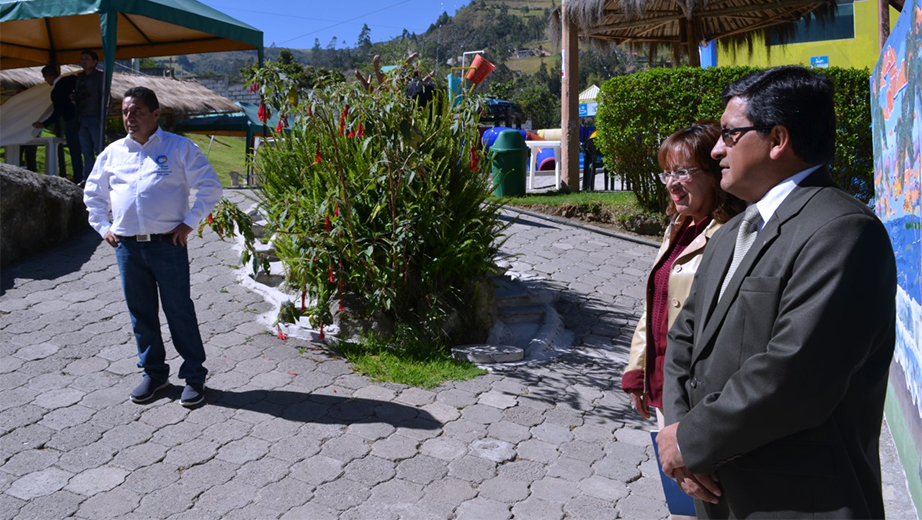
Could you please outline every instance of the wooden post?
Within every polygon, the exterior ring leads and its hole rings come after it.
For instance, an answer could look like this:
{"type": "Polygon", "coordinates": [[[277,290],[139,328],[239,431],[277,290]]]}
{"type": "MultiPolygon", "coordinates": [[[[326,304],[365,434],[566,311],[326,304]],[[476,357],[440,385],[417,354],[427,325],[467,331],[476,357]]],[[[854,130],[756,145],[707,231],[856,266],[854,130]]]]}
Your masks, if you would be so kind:
{"type": "Polygon", "coordinates": [[[561,181],[573,192],[579,191],[579,114],[578,97],[579,93],[578,44],[578,28],[568,15],[567,0],[561,1],[562,36],[561,120],[561,181]]]}
{"type": "Polygon", "coordinates": [[[879,46],[882,51],[890,34],[889,24],[890,26],[889,15],[889,0],[878,0],[879,26],[879,46]]]}
{"type": "Polygon", "coordinates": [[[689,67],[700,67],[700,63],[699,44],[693,21],[690,19],[686,19],[687,26],[686,34],[687,36],[687,48],[689,56],[689,67]]]}

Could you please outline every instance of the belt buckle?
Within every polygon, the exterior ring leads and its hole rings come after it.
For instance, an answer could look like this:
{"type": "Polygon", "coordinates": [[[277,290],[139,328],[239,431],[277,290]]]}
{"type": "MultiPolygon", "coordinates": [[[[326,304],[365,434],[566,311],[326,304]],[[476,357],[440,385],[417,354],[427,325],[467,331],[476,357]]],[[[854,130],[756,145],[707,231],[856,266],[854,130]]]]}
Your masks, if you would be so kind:
{"type": "Polygon", "coordinates": [[[149,242],[151,241],[151,237],[148,233],[143,235],[137,235],[136,237],[136,241],[139,242],[149,242]]]}

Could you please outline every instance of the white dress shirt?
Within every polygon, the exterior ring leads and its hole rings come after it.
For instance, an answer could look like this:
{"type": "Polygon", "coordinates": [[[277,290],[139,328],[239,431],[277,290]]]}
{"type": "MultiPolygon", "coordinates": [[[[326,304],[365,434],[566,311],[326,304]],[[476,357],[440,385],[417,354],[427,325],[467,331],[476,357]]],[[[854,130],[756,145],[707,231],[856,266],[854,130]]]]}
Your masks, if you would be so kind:
{"type": "Polygon", "coordinates": [[[816,165],[801,171],[789,177],[775,186],[770,190],[756,203],[762,220],[759,224],[758,231],[761,231],[777,209],[790,193],[808,176],[823,165],[816,165]]]}
{"type": "Polygon", "coordinates": [[[129,137],[114,142],[100,154],[86,182],[84,201],[88,209],[90,225],[103,237],[109,231],[118,236],[168,233],[183,222],[194,230],[221,197],[221,185],[214,170],[199,148],[187,138],[158,129],[143,145],[129,137]],[[196,189],[195,201],[190,210],[190,188],[196,189]],[[108,211],[111,203],[113,222],[109,221],[108,211]]]}

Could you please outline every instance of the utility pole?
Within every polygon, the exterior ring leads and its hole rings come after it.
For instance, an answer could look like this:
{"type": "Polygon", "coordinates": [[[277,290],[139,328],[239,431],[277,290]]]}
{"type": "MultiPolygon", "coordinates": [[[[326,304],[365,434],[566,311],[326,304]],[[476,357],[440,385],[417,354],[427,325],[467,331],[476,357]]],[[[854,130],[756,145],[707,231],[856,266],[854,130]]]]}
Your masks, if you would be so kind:
{"type": "Polygon", "coordinates": [[[578,98],[579,80],[578,47],[578,28],[568,14],[567,1],[562,0],[561,5],[562,36],[561,40],[562,58],[561,99],[561,181],[573,192],[579,191],[579,113],[578,98]]]}

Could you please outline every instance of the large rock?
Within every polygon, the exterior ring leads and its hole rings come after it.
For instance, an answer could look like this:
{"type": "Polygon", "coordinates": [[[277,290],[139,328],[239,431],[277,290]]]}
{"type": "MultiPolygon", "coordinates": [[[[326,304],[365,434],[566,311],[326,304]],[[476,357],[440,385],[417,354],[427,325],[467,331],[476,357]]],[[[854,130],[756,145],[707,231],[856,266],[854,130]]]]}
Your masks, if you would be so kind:
{"type": "Polygon", "coordinates": [[[7,164],[0,164],[0,265],[6,265],[64,241],[88,227],[87,211],[82,199],[82,189],[64,178],[39,174],[7,164]]]}

